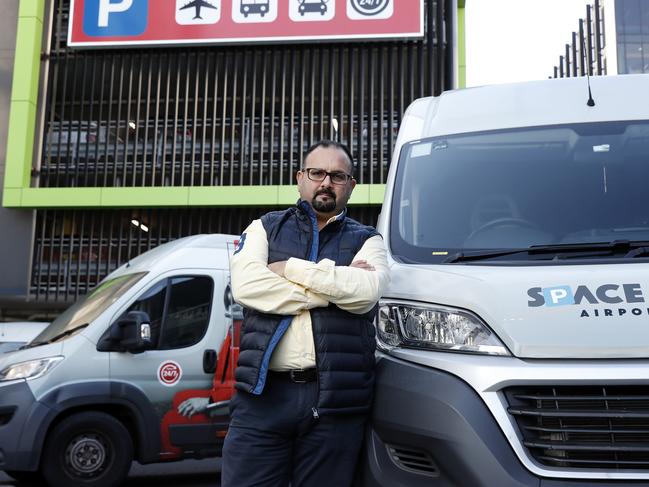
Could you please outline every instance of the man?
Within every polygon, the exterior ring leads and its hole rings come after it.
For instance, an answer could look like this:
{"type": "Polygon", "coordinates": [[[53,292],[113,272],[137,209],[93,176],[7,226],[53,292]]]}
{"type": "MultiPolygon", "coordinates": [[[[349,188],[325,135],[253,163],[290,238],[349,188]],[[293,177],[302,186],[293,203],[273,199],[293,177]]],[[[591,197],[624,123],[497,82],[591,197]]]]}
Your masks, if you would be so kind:
{"type": "Polygon", "coordinates": [[[375,347],[373,321],[378,299],[389,278],[385,251],[382,240],[375,230],[346,217],[346,205],[354,187],[352,156],[344,145],[330,141],[320,141],[305,153],[303,168],[296,174],[300,199],[296,207],[269,213],[251,223],[242,235],[231,262],[234,299],[245,307],[239,359],[235,375],[237,392],[231,404],[231,420],[223,451],[222,487],[272,486],[283,487],[344,487],[351,484],[362,441],[364,426],[373,394],[375,347]]]}

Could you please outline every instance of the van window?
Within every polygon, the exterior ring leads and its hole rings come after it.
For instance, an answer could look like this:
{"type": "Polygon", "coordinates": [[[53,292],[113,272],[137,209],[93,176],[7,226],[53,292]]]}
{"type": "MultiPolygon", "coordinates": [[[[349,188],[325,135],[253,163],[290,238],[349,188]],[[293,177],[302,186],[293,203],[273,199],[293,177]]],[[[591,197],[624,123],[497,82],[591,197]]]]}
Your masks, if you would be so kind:
{"type": "Polygon", "coordinates": [[[152,343],[156,345],[153,349],[164,350],[187,347],[198,343],[205,334],[209,321],[213,291],[213,280],[207,276],[183,276],[166,279],[157,283],[141,296],[127,311],[143,311],[147,313],[151,321],[151,335],[152,343]]]}
{"type": "MultiPolygon", "coordinates": [[[[579,244],[620,240],[649,241],[649,158],[649,121],[620,121],[521,128],[429,138],[405,144],[401,151],[391,212],[390,245],[395,257],[406,262],[439,263],[455,253],[465,251],[529,248],[534,245],[579,244]]],[[[515,258],[526,259],[527,253],[515,258]]]]}
{"type": "Polygon", "coordinates": [[[147,273],[141,272],[121,276],[102,282],[90,293],[82,297],[74,304],[59,316],[32,341],[33,345],[45,343],[62,336],[69,336],[77,329],[89,324],[121,297],[147,273]]]}

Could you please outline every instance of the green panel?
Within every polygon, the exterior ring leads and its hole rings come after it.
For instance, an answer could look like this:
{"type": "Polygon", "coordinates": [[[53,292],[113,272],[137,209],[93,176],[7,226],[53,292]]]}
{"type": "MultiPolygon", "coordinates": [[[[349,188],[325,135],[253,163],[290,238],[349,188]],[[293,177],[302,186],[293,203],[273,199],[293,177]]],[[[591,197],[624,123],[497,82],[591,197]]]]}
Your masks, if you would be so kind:
{"type": "Polygon", "coordinates": [[[131,187],[129,188],[100,188],[101,194],[101,207],[182,207],[187,206],[189,198],[189,187],[131,187]]]}
{"type": "Polygon", "coordinates": [[[10,207],[28,207],[33,206],[29,201],[33,196],[40,202],[43,193],[30,193],[26,201],[22,189],[29,189],[30,183],[36,122],[40,71],[40,54],[42,42],[45,0],[20,0],[16,39],[16,47],[14,64],[6,156],[3,198],[3,205],[10,207]]]}
{"type": "Polygon", "coordinates": [[[370,189],[368,203],[371,204],[382,204],[384,200],[385,195],[386,185],[384,184],[377,184],[373,185],[370,185],[370,189]]]}
{"type": "Polygon", "coordinates": [[[369,199],[369,185],[357,184],[355,188],[352,193],[349,203],[351,205],[365,204],[369,199]]]}
{"type": "Polygon", "coordinates": [[[21,203],[22,189],[18,188],[5,188],[2,195],[2,206],[10,208],[21,208],[21,203]]]}
{"type": "Polygon", "coordinates": [[[80,207],[96,207],[100,206],[100,192],[95,188],[26,188],[22,190],[21,206],[33,208],[57,208],[80,207]]]}
{"type": "MultiPolygon", "coordinates": [[[[231,186],[229,187],[157,187],[87,188],[5,188],[3,205],[12,208],[92,208],[171,207],[250,206],[286,206],[294,204],[299,197],[296,186],[231,186]]],[[[376,185],[357,185],[350,201],[350,205],[382,204],[385,185],[376,185]]]]}
{"type": "Polygon", "coordinates": [[[40,53],[42,38],[43,24],[38,19],[21,17],[18,21],[14,69],[13,78],[12,93],[11,97],[12,101],[30,101],[36,104],[38,97],[39,71],[40,69],[40,53]]]}
{"type": "Polygon", "coordinates": [[[31,166],[33,154],[33,135],[35,130],[36,110],[35,105],[27,101],[19,101],[11,103],[9,122],[4,186],[5,190],[9,188],[18,188],[29,187],[31,166]]]}
{"type": "Polygon", "coordinates": [[[241,206],[265,204],[269,205],[273,205],[277,203],[278,186],[230,186],[226,187],[191,187],[189,191],[189,195],[188,206],[241,206]],[[261,200],[266,203],[260,203],[261,200]]]}
{"type": "Polygon", "coordinates": [[[19,17],[34,17],[42,22],[44,18],[45,4],[45,0],[20,0],[19,11],[19,17]]]}
{"type": "Polygon", "coordinates": [[[465,10],[463,6],[458,8],[457,17],[457,26],[458,32],[457,37],[458,47],[457,45],[458,55],[458,88],[466,88],[466,42],[465,19],[465,10]]]}
{"type": "Polygon", "coordinates": [[[282,186],[279,186],[278,195],[278,205],[283,206],[287,206],[295,204],[299,198],[299,193],[296,185],[286,185],[282,186]]]}

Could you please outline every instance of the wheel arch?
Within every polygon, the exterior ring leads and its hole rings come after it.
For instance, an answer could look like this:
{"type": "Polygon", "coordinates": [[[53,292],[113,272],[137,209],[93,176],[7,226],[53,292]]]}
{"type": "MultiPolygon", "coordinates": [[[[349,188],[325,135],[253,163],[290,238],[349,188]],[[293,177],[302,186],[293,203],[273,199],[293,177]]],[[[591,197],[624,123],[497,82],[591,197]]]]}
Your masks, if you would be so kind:
{"type": "Polygon", "coordinates": [[[32,462],[34,470],[39,467],[45,442],[50,431],[62,421],[80,412],[97,411],[111,415],[125,426],[130,434],[134,450],[134,458],[142,463],[151,463],[158,460],[161,446],[160,433],[160,420],[150,401],[141,389],[129,383],[113,381],[87,382],[76,384],[67,384],[50,391],[38,401],[42,407],[33,412],[34,421],[27,421],[21,437],[21,443],[31,446],[33,453],[32,462]],[[44,415],[43,410],[47,411],[44,415]]]}

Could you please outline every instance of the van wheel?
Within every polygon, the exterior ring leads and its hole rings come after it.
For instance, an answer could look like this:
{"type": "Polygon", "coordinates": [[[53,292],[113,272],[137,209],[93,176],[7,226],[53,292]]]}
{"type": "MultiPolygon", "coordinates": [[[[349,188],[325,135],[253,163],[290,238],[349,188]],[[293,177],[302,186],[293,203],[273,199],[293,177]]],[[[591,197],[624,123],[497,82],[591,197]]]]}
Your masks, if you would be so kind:
{"type": "Polygon", "coordinates": [[[46,441],[42,462],[42,473],[49,485],[53,487],[108,487],[119,486],[127,476],[133,459],[133,446],[129,432],[122,423],[110,415],[99,412],[84,412],[66,418],[52,430],[46,441]]]}

